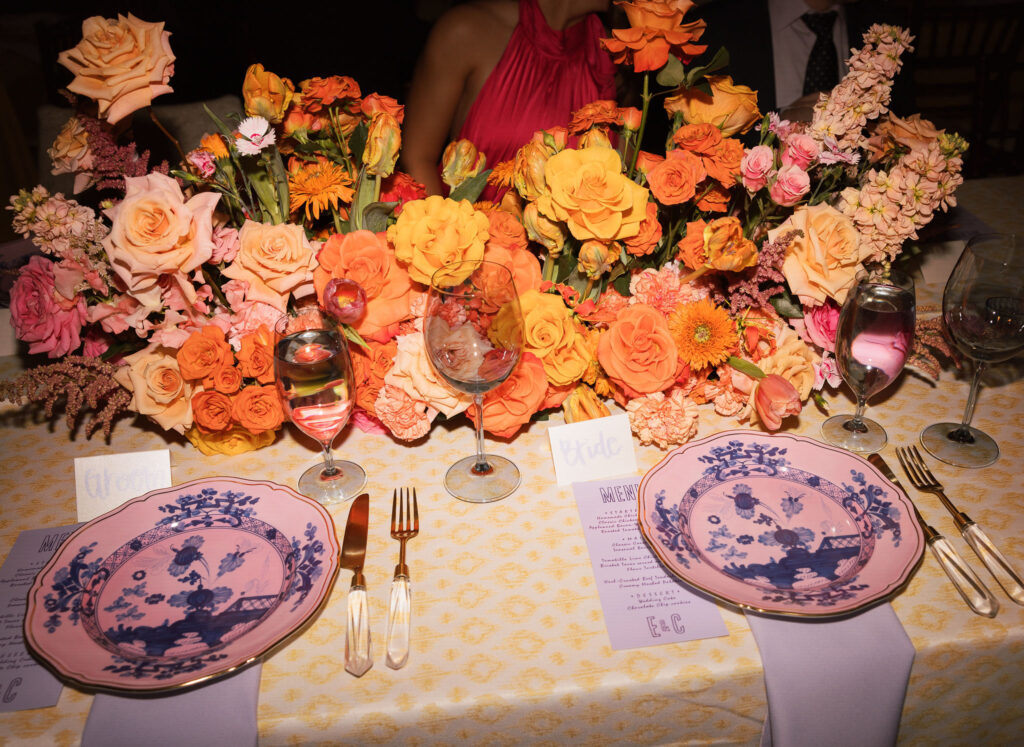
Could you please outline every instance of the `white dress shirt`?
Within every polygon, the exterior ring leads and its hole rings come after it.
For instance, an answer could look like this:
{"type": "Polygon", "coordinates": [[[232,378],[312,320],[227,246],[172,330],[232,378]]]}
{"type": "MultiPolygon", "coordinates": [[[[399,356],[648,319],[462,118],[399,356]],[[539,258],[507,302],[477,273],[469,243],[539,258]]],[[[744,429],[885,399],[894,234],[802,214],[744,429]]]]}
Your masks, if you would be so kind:
{"type": "MultiPolygon", "coordinates": [[[[777,109],[781,110],[801,97],[808,57],[816,39],[815,35],[800,18],[805,13],[814,11],[802,0],[768,0],[772,36],[774,75],[775,80],[777,109]]],[[[833,40],[836,47],[839,64],[838,74],[840,79],[847,73],[847,61],[850,55],[844,9],[841,3],[835,3],[826,10],[836,10],[838,14],[833,30],[833,40]]]]}

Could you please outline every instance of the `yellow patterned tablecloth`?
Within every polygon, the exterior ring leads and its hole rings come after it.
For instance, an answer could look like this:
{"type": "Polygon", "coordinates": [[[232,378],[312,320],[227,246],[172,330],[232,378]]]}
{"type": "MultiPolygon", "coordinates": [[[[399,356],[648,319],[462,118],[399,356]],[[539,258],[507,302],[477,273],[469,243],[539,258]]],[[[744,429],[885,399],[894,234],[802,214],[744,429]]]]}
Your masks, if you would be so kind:
{"type": "MultiPolygon", "coordinates": [[[[473,450],[471,427],[461,418],[459,428],[435,427],[427,441],[409,446],[349,429],[334,451],[357,459],[367,470],[372,501],[367,566],[376,666],[359,680],[343,670],[345,572],[319,618],[302,636],[264,662],[259,705],[259,736],[264,745],[322,744],[757,744],[766,708],[760,656],[743,614],[722,606],[729,636],[625,651],[611,650],[572,491],[555,485],[544,422],[535,423],[514,441],[490,444],[521,466],[523,484],[512,497],[492,505],[468,505],[448,497],[440,483],[448,465],[473,450]],[[382,649],[387,595],[398,547],[388,534],[392,488],[416,485],[421,504],[421,533],[408,547],[413,584],[412,654],[408,666],[396,672],[384,666],[382,649]]],[[[1024,735],[1024,610],[998,591],[1002,609],[996,619],[984,619],[968,611],[929,554],[907,588],[892,603],[917,651],[901,724],[900,744],[1011,744],[1024,735]]],[[[20,530],[75,521],[73,457],[169,447],[174,484],[214,475],[235,475],[290,484],[319,455],[306,439],[289,431],[270,448],[237,457],[203,457],[185,444],[168,441],[158,429],[119,423],[110,442],[67,435],[62,422],[51,425],[25,412],[0,410],[0,557],[5,557],[20,530]]],[[[960,507],[980,523],[1018,568],[1024,568],[1024,492],[1019,478],[1023,451],[1024,383],[1020,359],[998,368],[980,397],[974,423],[997,438],[1004,453],[995,466],[970,472],[934,462],[933,469],[960,507]]],[[[894,445],[914,443],[921,429],[937,419],[959,419],[967,395],[968,379],[948,370],[936,387],[910,374],[869,405],[869,414],[883,422],[892,439],[882,454],[895,466],[894,445]]],[[[0,744],[78,744],[92,696],[67,686],[55,708],[0,714],[0,744]]],[[[995,228],[1021,232],[1024,177],[966,183],[960,193],[962,203],[995,228]]],[[[985,579],[991,581],[935,498],[911,492],[925,517],[948,536],[985,579]]],[[[919,281],[919,304],[937,298],[958,244],[938,253],[919,281]]],[[[817,438],[822,417],[811,404],[789,430],[817,438]]],[[[737,426],[704,408],[698,438],[737,426]]],[[[655,449],[637,448],[642,471],[664,456],[655,449]]],[[[844,392],[832,398],[835,411],[852,410],[850,398],[844,392]]],[[[10,376],[18,361],[0,358],[0,376],[10,376]]],[[[331,509],[337,525],[343,526],[349,504],[331,509]]]]}

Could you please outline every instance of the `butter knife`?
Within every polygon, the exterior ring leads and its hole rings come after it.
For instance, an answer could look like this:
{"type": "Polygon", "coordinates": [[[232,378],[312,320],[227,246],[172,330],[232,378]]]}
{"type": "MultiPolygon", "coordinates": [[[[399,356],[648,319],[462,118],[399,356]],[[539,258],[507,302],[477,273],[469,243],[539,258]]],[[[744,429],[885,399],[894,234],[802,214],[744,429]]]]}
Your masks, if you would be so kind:
{"type": "Polygon", "coordinates": [[[349,512],[341,553],[341,566],[354,572],[347,599],[347,619],[345,649],[345,670],[357,677],[364,675],[373,665],[365,581],[362,571],[365,557],[368,529],[368,512],[369,496],[364,492],[354,500],[349,512]]]}
{"type": "Polygon", "coordinates": [[[892,483],[907,496],[919,524],[922,528],[928,547],[960,595],[971,609],[977,614],[991,618],[995,617],[999,609],[999,603],[990,591],[944,536],[928,525],[891,469],[879,454],[873,453],[866,458],[875,467],[892,483]]]}

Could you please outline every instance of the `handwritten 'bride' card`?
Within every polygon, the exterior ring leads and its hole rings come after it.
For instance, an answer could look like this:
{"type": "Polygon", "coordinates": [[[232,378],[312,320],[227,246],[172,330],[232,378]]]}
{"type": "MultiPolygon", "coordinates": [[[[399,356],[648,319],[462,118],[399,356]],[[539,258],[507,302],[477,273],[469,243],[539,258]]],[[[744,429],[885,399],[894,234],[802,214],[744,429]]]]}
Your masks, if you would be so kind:
{"type": "Polygon", "coordinates": [[[572,484],[584,531],[612,648],[617,650],[728,635],[727,630],[716,604],[697,595],[668,572],[648,547],[639,529],[637,519],[637,495],[640,478],[630,477],[572,484]]]}

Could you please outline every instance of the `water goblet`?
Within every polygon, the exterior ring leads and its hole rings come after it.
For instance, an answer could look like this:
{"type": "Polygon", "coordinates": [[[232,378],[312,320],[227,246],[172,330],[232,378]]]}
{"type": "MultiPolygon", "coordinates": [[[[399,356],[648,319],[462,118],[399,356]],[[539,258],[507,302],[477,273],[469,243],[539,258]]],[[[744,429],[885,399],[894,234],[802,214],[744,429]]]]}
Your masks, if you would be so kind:
{"type": "Polygon", "coordinates": [[[333,460],[331,444],[347,423],[353,409],[355,396],[353,369],[345,335],[332,318],[317,307],[307,307],[282,315],[275,324],[274,368],[277,387],[287,415],[302,432],[316,440],[323,448],[323,462],[306,470],[298,480],[298,491],[324,505],[335,504],[355,497],[366,483],[365,471],[354,462],[333,460]]]}
{"type": "Polygon", "coordinates": [[[446,473],[444,485],[453,496],[467,502],[484,503],[499,500],[511,494],[519,486],[520,474],[515,464],[505,457],[485,453],[483,429],[483,395],[501,384],[512,372],[520,359],[523,342],[522,316],[512,274],[504,265],[491,262],[464,261],[449,264],[435,272],[431,280],[423,326],[425,345],[431,363],[439,375],[456,390],[472,395],[475,410],[476,454],[458,461],[446,473]]]}
{"type": "Polygon", "coordinates": [[[942,305],[944,323],[959,351],[976,363],[967,403],[961,423],[938,423],[925,428],[921,435],[921,443],[927,451],[940,460],[955,466],[977,468],[992,464],[999,456],[998,444],[988,435],[971,425],[983,372],[989,364],[1007,360],[1024,349],[1024,248],[1019,237],[1009,234],[985,234],[971,239],[966,245],[945,286],[942,305]]]}
{"type": "Polygon", "coordinates": [[[823,436],[829,443],[854,452],[869,453],[879,451],[888,442],[885,430],[876,422],[863,416],[868,398],[887,387],[900,373],[910,352],[915,324],[915,294],[913,279],[898,270],[891,270],[888,279],[862,274],[850,290],[840,312],[835,344],[836,361],[841,375],[856,395],[857,405],[853,415],[837,415],[826,420],[821,427],[823,436]]]}

